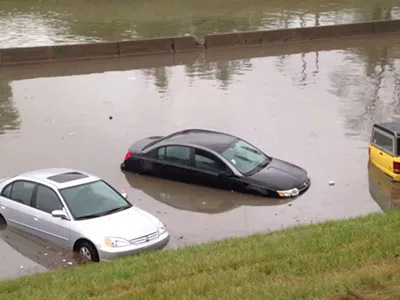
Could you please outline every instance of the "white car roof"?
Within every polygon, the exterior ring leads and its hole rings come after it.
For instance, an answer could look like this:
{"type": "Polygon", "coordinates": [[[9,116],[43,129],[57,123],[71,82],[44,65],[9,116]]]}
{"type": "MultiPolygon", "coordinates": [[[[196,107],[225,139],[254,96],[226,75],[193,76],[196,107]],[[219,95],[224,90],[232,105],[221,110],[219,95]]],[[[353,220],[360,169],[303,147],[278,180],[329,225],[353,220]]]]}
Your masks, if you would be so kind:
{"type": "Polygon", "coordinates": [[[27,172],[21,174],[12,178],[15,179],[22,179],[29,180],[48,185],[58,189],[61,189],[76,186],[83,184],[88,183],[95,181],[100,180],[100,178],[86,172],[74,169],[68,168],[51,168],[47,169],[40,169],[27,172]]]}

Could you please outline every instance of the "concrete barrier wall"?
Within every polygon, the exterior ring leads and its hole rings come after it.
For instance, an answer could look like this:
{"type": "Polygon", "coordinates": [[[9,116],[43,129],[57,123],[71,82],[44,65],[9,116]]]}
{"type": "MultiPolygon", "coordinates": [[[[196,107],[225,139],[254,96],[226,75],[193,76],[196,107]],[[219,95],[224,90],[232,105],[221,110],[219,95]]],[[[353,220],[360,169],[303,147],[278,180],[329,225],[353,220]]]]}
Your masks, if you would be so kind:
{"type": "Polygon", "coordinates": [[[124,57],[122,56],[127,56],[144,54],[173,53],[173,38],[156,38],[154,39],[146,39],[136,40],[122,41],[117,43],[119,50],[119,56],[124,57]]]}
{"type": "Polygon", "coordinates": [[[333,25],[329,25],[313,27],[309,27],[282,29],[262,31],[243,32],[209,35],[205,37],[204,45],[206,49],[242,46],[251,45],[255,45],[267,43],[303,42],[305,41],[334,38],[380,34],[393,33],[400,33],[400,20],[389,20],[387,21],[380,21],[360,23],[333,25]]]}
{"type": "MultiPolygon", "coordinates": [[[[173,55],[167,54],[153,54],[130,57],[122,57],[118,59],[111,59],[107,58],[92,60],[79,60],[58,62],[56,67],[51,64],[35,64],[14,66],[10,65],[6,72],[4,66],[0,73],[0,81],[4,78],[15,80],[23,80],[41,77],[55,77],[110,72],[115,72],[142,69],[194,64],[200,58],[210,63],[222,60],[239,60],[273,56],[301,54],[303,53],[325,51],[332,51],[349,48],[367,47],[371,45],[371,41],[369,36],[360,36],[358,37],[346,37],[335,39],[334,43],[328,39],[316,40],[312,42],[298,43],[295,48],[292,43],[284,43],[266,44],[265,46],[247,47],[245,52],[239,47],[227,49],[223,48],[217,49],[210,51],[186,51],[178,52],[173,55]]],[[[390,47],[399,38],[399,34],[386,34],[375,37],[374,42],[382,47],[390,47]]]]}
{"type": "Polygon", "coordinates": [[[123,57],[148,54],[174,53],[178,52],[231,47],[250,46],[274,43],[303,42],[305,41],[329,39],[341,37],[363,36],[381,34],[400,33],[400,20],[389,20],[360,23],[333,25],[271,30],[228,33],[209,35],[205,36],[204,43],[200,43],[195,37],[191,36],[168,37],[151,39],[143,39],[113,42],[86,44],[62,45],[45,46],[41,47],[15,48],[0,49],[0,65],[5,65],[53,61],[72,60],[112,57],[123,57]]]}
{"type": "Polygon", "coordinates": [[[9,64],[28,63],[48,61],[73,60],[80,59],[86,59],[106,57],[118,57],[119,55],[117,43],[98,43],[94,44],[85,44],[63,45],[46,46],[38,47],[16,48],[12,48],[0,49],[0,60],[1,64],[9,64]]]}

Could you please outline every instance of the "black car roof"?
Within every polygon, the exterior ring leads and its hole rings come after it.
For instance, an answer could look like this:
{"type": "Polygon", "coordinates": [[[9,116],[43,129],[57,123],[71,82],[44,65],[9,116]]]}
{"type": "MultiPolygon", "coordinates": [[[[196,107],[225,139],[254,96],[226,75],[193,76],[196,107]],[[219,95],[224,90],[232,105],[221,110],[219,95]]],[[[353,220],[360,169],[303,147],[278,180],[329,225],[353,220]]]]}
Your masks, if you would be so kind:
{"type": "Polygon", "coordinates": [[[196,145],[213,150],[218,152],[239,138],[225,133],[220,132],[202,129],[188,129],[186,130],[180,131],[167,136],[162,140],[158,143],[155,144],[158,146],[174,143],[179,144],[189,144],[196,145]]]}
{"type": "Polygon", "coordinates": [[[400,122],[387,122],[383,123],[376,124],[373,126],[389,133],[395,133],[398,135],[400,135],[400,122]]]}

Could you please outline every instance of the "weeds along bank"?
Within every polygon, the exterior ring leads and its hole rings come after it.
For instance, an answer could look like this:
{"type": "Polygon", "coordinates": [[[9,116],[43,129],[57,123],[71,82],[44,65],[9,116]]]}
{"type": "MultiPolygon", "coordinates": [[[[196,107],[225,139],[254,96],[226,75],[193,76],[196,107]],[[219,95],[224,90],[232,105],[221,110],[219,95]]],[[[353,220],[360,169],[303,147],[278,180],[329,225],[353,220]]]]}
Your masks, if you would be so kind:
{"type": "Polygon", "coordinates": [[[313,225],[291,228],[266,234],[262,234],[187,247],[180,249],[153,252],[110,262],[59,270],[9,281],[0,282],[0,299],[42,299],[230,299],[277,299],[400,299],[400,214],[398,209],[385,214],[379,213],[353,219],[327,222],[313,225]]]}

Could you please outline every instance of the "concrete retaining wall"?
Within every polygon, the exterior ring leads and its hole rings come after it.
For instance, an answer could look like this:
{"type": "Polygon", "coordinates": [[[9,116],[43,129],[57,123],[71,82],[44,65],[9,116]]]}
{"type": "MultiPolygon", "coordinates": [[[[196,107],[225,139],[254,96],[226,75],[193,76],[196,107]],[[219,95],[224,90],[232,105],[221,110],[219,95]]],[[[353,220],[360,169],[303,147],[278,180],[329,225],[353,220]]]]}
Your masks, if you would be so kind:
{"type": "Polygon", "coordinates": [[[173,38],[156,38],[154,39],[149,39],[133,40],[117,42],[116,44],[119,51],[119,56],[123,57],[124,56],[137,55],[144,54],[173,53],[173,38]]]}
{"type": "Polygon", "coordinates": [[[308,27],[284,29],[261,31],[244,32],[220,34],[210,35],[206,36],[204,44],[206,49],[242,46],[251,45],[255,45],[267,43],[303,42],[305,41],[345,37],[369,35],[379,34],[394,33],[400,32],[400,20],[389,20],[387,21],[380,21],[360,23],[334,25],[330,25],[314,27],[308,27]]]}
{"type": "Polygon", "coordinates": [[[170,37],[150,39],[131,40],[127,41],[86,44],[62,45],[22,48],[14,48],[0,49],[0,65],[7,65],[28,63],[73,60],[112,57],[122,57],[149,54],[171,53],[209,49],[258,45],[274,43],[303,42],[313,40],[331,39],[341,37],[363,36],[379,34],[400,33],[400,20],[388,20],[386,21],[379,21],[360,23],[284,29],[230,33],[209,35],[205,36],[204,43],[200,43],[195,37],[191,36],[170,37]]]}

